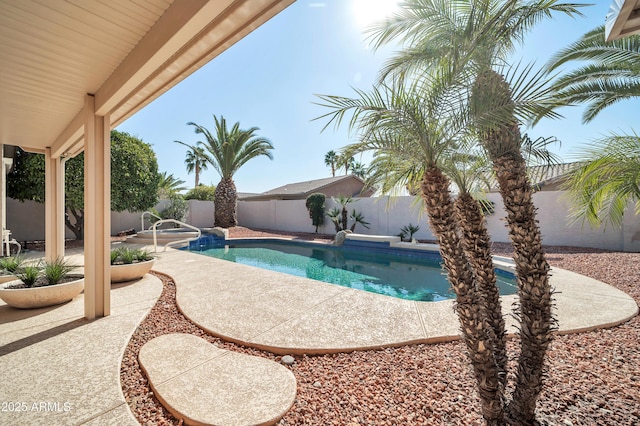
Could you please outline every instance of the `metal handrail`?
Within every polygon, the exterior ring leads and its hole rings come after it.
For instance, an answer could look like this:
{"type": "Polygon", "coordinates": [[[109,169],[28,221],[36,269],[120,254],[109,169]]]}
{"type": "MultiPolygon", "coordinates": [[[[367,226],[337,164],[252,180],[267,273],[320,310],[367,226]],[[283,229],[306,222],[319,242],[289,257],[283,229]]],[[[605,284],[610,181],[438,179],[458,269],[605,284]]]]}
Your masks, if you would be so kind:
{"type": "MultiPolygon", "coordinates": [[[[141,230],[145,230],[144,223],[145,215],[150,215],[160,220],[162,220],[162,218],[149,211],[146,211],[142,213],[141,218],[141,230]]],[[[151,229],[151,225],[150,227],[147,229],[151,229]]]]}
{"type": "Polygon", "coordinates": [[[174,219],[164,219],[156,222],[152,225],[153,238],[154,244],[154,251],[157,252],[157,225],[165,223],[174,223],[179,225],[183,227],[189,228],[197,231],[198,235],[194,238],[190,238],[179,240],[167,242],[164,246],[164,252],[169,245],[194,241],[198,240],[202,234],[200,229],[191,225],[185,223],[174,219]]]}

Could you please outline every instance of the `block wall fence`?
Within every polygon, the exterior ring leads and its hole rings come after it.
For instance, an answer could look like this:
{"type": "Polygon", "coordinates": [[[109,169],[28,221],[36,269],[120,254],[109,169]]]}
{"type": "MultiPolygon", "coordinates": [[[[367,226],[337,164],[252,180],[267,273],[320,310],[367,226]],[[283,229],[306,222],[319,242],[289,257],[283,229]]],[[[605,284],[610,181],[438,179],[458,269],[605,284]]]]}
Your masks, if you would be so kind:
{"type": "MultiPolygon", "coordinates": [[[[537,207],[537,217],[543,236],[543,244],[557,246],[590,247],[617,251],[640,252],[640,216],[634,215],[633,207],[628,208],[621,228],[591,229],[588,225],[570,224],[567,219],[568,204],[563,191],[542,191],[534,194],[534,201],[537,207]]],[[[348,205],[349,213],[354,209],[362,214],[369,223],[369,230],[357,224],[355,233],[382,235],[397,235],[402,227],[409,224],[419,225],[420,229],[414,238],[421,239],[434,239],[429,227],[419,199],[406,196],[396,197],[356,198],[354,202],[348,205]]],[[[314,232],[305,204],[305,200],[273,200],[269,201],[238,201],[238,225],[252,228],[296,232],[314,232]]],[[[21,202],[7,198],[7,228],[11,230],[13,238],[19,241],[44,240],[44,204],[32,202],[21,202]]],[[[487,198],[495,203],[495,213],[487,217],[487,225],[493,242],[509,242],[502,200],[498,193],[490,193],[487,198]]],[[[213,227],[214,202],[190,200],[186,223],[202,228],[213,227]]],[[[113,236],[123,230],[141,228],[140,213],[111,212],[111,231],[113,236]]],[[[325,224],[319,228],[319,233],[332,234],[336,231],[329,218],[325,216],[325,224]]],[[[338,206],[329,198],[326,202],[326,211],[338,206]]],[[[67,238],[74,238],[73,234],[67,230],[67,238]]],[[[159,204],[156,209],[161,210],[165,204],[159,204]]]]}

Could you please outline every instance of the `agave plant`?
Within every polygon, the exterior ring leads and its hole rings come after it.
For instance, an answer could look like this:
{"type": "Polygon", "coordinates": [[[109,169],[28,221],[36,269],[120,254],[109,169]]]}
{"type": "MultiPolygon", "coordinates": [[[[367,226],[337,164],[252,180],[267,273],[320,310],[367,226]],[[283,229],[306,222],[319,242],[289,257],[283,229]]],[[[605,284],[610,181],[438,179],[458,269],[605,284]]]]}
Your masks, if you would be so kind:
{"type": "Polygon", "coordinates": [[[62,258],[57,258],[57,259],[50,261],[45,262],[43,268],[42,266],[42,271],[46,280],[47,285],[54,285],[59,283],[71,273],[76,267],[70,264],[62,258]]]}
{"type": "Polygon", "coordinates": [[[42,267],[38,264],[34,264],[32,265],[28,265],[24,266],[17,270],[15,275],[23,282],[26,287],[32,287],[40,276],[42,272],[42,267]]]}

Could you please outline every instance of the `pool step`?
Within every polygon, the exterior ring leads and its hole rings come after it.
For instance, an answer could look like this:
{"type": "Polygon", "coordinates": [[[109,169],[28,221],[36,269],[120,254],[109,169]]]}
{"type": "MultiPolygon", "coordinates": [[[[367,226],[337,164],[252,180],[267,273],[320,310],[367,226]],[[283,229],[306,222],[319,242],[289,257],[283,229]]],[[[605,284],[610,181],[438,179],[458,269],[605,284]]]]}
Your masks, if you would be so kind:
{"type": "MultiPolygon", "coordinates": [[[[195,238],[199,235],[197,232],[190,230],[175,230],[159,230],[156,235],[158,244],[163,245],[169,242],[195,238]]],[[[147,231],[142,231],[127,238],[127,242],[135,244],[154,244],[153,235],[152,231],[145,230],[147,231]]]]}
{"type": "Polygon", "coordinates": [[[155,394],[164,406],[177,418],[187,424],[206,425],[273,425],[290,409],[295,399],[297,386],[296,378],[288,368],[268,359],[220,349],[203,339],[194,335],[177,333],[159,336],[146,343],[139,352],[139,361],[155,394]]]}

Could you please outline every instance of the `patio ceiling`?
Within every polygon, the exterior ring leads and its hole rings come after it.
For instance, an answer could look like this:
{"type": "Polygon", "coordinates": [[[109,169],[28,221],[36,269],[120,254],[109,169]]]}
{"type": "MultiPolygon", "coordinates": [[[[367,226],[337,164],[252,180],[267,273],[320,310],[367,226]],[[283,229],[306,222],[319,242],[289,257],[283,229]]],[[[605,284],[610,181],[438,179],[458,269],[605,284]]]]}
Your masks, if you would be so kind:
{"type": "Polygon", "coordinates": [[[53,157],[78,154],[83,148],[83,110],[86,94],[94,95],[97,115],[109,115],[112,129],[289,5],[295,0],[0,0],[0,143],[19,146],[29,151],[42,152],[49,146],[53,157]]]}
{"type": "Polygon", "coordinates": [[[606,18],[606,40],[611,41],[620,38],[640,33],[640,0],[614,0],[610,6],[610,10],[606,18]]]}

